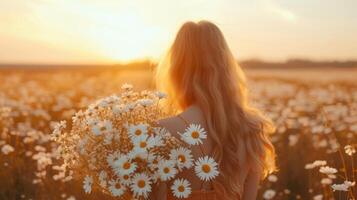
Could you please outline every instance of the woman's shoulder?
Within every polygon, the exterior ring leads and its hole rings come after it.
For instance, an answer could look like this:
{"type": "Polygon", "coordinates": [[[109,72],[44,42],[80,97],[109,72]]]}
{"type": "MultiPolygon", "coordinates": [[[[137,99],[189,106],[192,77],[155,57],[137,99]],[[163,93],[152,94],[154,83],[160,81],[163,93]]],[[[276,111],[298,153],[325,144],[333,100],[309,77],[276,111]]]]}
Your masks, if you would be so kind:
{"type": "Polygon", "coordinates": [[[173,116],[171,117],[165,118],[158,121],[158,125],[164,128],[168,131],[173,134],[176,134],[177,132],[181,132],[185,127],[180,120],[181,119],[177,116],[173,116]]]}

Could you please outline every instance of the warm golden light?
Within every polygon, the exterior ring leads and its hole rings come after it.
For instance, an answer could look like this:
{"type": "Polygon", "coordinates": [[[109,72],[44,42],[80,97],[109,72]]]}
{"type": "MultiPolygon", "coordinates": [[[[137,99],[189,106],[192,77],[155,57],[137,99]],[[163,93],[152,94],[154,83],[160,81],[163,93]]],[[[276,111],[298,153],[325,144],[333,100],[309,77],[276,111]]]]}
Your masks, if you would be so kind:
{"type": "Polygon", "coordinates": [[[110,0],[103,1],[67,0],[56,1],[48,0],[5,0],[0,2],[0,63],[8,62],[35,63],[100,63],[127,62],[134,59],[151,58],[159,58],[165,51],[176,33],[179,26],[187,20],[197,21],[203,19],[212,21],[218,25],[224,33],[234,54],[238,59],[257,58],[272,60],[284,60],[289,58],[336,59],[352,59],[356,57],[357,47],[356,31],[354,27],[356,15],[352,8],[356,6],[355,0],[342,7],[337,7],[334,3],[326,2],[322,5],[307,1],[300,1],[301,5],[291,0],[282,2],[273,0],[237,1],[224,2],[217,0],[208,1],[196,0],[169,1],[165,0],[146,1],[110,0]]]}

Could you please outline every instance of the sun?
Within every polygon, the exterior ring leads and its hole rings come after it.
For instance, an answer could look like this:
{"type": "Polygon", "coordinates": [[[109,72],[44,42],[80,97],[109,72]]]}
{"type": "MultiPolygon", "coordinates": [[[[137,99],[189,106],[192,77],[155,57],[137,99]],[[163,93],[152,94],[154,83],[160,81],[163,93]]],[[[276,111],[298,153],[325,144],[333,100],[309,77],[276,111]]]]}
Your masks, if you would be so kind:
{"type": "Polygon", "coordinates": [[[159,52],[164,50],[164,45],[159,43],[164,35],[162,30],[158,27],[152,26],[146,23],[144,19],[140,15],[126,11],[127,12],[113,13],[108,18],[106,23],[101,23],[98,27],[98,29],[90,33],[91,41],[98,47],[97,52],[108,59],[115,61],[128,61],[140,58],[149,55],[155,56],[161,53],[159,52]]]}

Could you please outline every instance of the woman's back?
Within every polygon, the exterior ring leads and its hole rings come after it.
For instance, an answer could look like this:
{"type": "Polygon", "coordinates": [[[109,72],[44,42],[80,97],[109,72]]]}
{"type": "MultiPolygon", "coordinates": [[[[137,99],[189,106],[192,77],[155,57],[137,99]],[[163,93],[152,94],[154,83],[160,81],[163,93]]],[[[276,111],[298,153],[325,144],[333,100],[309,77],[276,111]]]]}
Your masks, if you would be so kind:
{"type": "MultiPolygon", "coordinates": [[[[189,107],[184,111],[176,116],[164,119],[159,121],[160,125],[165,128],[174,136],[181,140],[179,133],[183,133],[189,124],[198,124],[207,130],[207,124],[204,114],[198,106],[193,105],[189,107]]],[[[190,181],[191,185],[190,185],[193,192],[190,199],[202,199],[203,195],[207,200],[212,199],[219,199],[215,197],[218,196],[217,183],[211,182],[203,182],[196,176],[193,167],[189,170],[185,170],[178,174],[178,177],[186,179],[190,181]]],[[[208,131],[207,133],[207,139],[205,139],[201,145],[196,145],[191,147],[190,149],[194,158],[196,159],[204,155],[208,155],[213,156],[213,152],[214,146],[213,141],[208,131]]],[[[242,180],[236,180],[243,183],[248,173],[248,167],[242,167],[240,174],[241,174],[240,179],[242,180]]],[[[166,186],[161,186],[162,193],[167,193],[161,196],[168,196],[168,199],[173,199],[173,197],[168,190],[164,188],[166,186]]]]}

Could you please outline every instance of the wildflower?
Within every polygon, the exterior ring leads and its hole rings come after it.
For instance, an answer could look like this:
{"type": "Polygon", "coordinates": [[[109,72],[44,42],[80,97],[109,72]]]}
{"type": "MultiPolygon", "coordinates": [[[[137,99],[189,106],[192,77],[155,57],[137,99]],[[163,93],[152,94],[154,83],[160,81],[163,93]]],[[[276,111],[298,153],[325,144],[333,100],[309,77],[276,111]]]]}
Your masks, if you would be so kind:
{"type": "Polygon", "coordinates": [[[312,163],[309,163],[305,165],[305,169],[314,169],[312,168],[323,166],[327,164],[327,162],[323,160],[317,160],[312,163]]]}
{"type": "Polygon", "coordinates": [[[181,169],[184,167],[188,169],[192,167],[193,163],[193,159],[191,154],[191,150],[188,149],[183,147],[179,147],[179,148],[171,150],[170,155],[170,159],[175,161],[176,159],[179,169],[181,169]]]}
{"type": "Polygon", "coordinates": [[[158,170],[160,175],[160,179],[163,181],[166,181],[171,179],[177,174],[177,170],[176,169],[173,161],[171,160],[160,160],[158,164],[158,170]]]}
{"type": "Polygon", "coordinates": [[[147,107],[153,104],[155,102],[153,100],[149,99],[140,99],[139,101],[138,99],[138,104],[142,105],[143,107],[147,107]]]}
{"type": "Polygon", "coordinates": [[[108,188],[111,193],[114,197],[119,197],[123,195],[126,190],[125,186],[121,185],[122,184],[118,181],[120,180],[113,180],[109,181],[109,188],[108,188]]]}
{"type": "Polygon", "coordinates": [[[121,155],[119,151],[116,151],[116,152],[108,154],[107,159],[106,157],[107,162],[110,166],[114,165],[114,161],[116,161],[119,157],[120,159],[121,155]]]}
{"type": "Polygon", "coordinates": [[[276,175],[273,174],[268,176],[268,180],[271,182],[277,182],[278,179],[276,175]]]}
{"type": "Polygon", "coordinates": [[[191,189],[189,181],[188,181],[185,179],[176,179],[171,187],[172,192],[175,197],[180,198],[188,198],[188,197],[191,193],[191,189]]]}
{"type": "Polygon", "coordinates": [[[288,139],[289,141],[289,146],[295,146],[297,143],[299,139],[299,135],[289,135],[288,139]]]}
{"type": "Polygon", "coordinates": [[[313,162],[313,165],[316,167],[323,166],[327,164],[328,163],[324,160],[317,160],[313,162]]]}
{"type": "Polygon", "coordinates": [[[6,155],[14,151],[14,149],[11,145],[7,144],[5,144],[1,149],[2,153],[6,155]]]}
{"type": "Polygon", "coordinates": [[[141,151],[145,151],[155,146],[155,141],[153,137],[149,137],[146,135],[142,135],[144,136],[136,137],[133,139],[134,148],[137,150],[141,151]]]}
{"type": "Polygon", "coordinates": [[[132,180],[131,189],[135,196],[142,196],[145,198],[149,197],[148,196],[149,192],[151,192],[151,182],[149,177],[144,173],[139,173],[141,174],[135,174],[132,180]]]}
{"type": "Polygon", "coordinates": [[[125,175],[121,175],[120,178],[121,184],[125,186],[130,186],[131,182],[131,178],[130,177],[128,174],[123,174],[125,175]]]}
{"type": "Polygon", "coordinates": [[[83,182],[83,186],[85,193],[90,193],[92,189],[93,178],[92,177],[87,175],[87,177],[86,175],[83,182]]]}
{"type": "Polygon", "coordinates": [[[148,126],[147,124],[140,124],[136,125],[129,125],[129,128],[128,133],[131,138],[139,137],[141,136],[145,136],[147,134],[147,130],[148,126]]]}
{"type": "Polygon", "coordinates": [[[196,174],[201,180],[206,181],[212,180],[214,178],[219,174],[217,167],[218,165],[213,158],[206,156],[204,157],[200,157],[195,163],[195,172],[196,174]]]}
{"type": "Polygon", "coordinates": [[[330,175],[328,174],[333,174],[337,173],[337,169],[327,166],[322,166],[321,168],[320,166],[319,172],[325,174],[330,175]]]}
{"type": "Polygon", "coordinates": [[[128,156],[126,155],[122,155],[113,163],[112,167],[118,176],[119,175],[130,174],[134,172],[136,170],[137,166],[135,162],[131,162],[128,156]]]}
{"type": "Polygon", "coordinates": [[[330,187],[334,190],[332,191],[348,191],[349,187],[349,186],[343,183],[341,184],[334,184],[330,187]]]}
{"type": "Polygon", "coordinates": [[[305,169],[313,169],[315,166],[311,163],[309,163],[305,165],[305,169]]]}
{"type": "Polygon", "coordinates": [[[352,156],[355,152],[356,154],[356,149],[351,145],[347,145],[343,148],[345,149],[345,153],[350,156],[352,156]]]}
{"type": "Polygon", "coordinates": [[[344,184],[349,187],[351,187],[355,186],[355,182],[348,181],[344,181],[344,184]]]}
{"type": "Polygon", "coordinates": [[[104,121],[102,121],[93,125],[91,131],[92,129],[93,134],[96,136],[102,135],[104,133],[108,133],[112,131],[112,123],[110,121],[106,120],[104,121]]]}
{"type": "Polygon", "coordinates": [[[273,199],[275,197],[276,193],[277,192],[271,189],[269,189],[267,190],[263,193],[263,199],[268,200],[273,199]]]}
{"type": "Polygon", "coordinates": [[[181,134],[182,141],[183,140],[187,143],[191,145],[195,145],[202,144],[202,139],[206,139],[207,138],[206,131],[198,124],[192,124],[187,128],[183,134],[181,134]]]}

